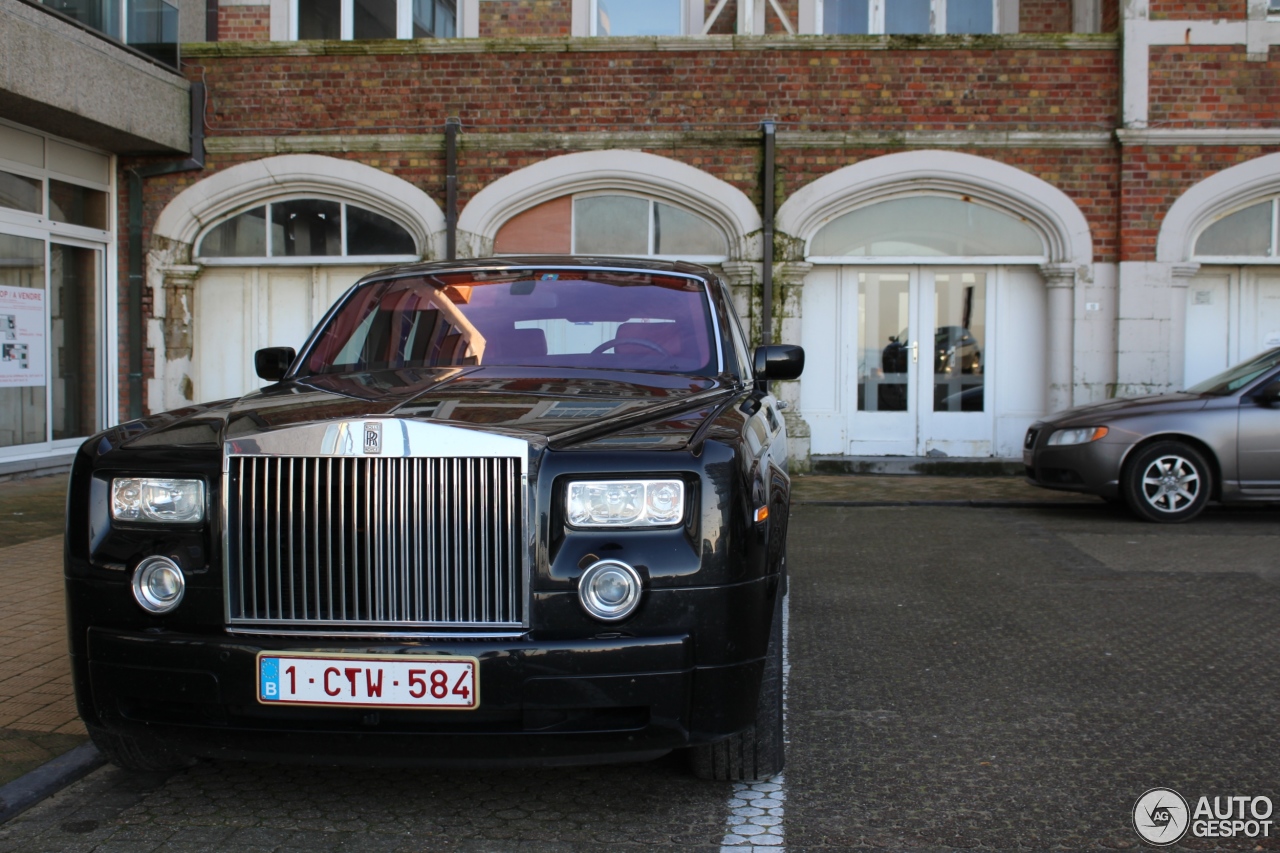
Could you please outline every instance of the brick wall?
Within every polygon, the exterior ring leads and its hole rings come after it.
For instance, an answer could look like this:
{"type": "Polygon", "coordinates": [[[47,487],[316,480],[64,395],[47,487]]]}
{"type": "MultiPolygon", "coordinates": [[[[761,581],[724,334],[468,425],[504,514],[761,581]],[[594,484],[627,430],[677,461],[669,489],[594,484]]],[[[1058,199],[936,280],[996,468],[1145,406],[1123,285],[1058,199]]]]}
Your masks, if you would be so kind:
{"type": "MultiPolygon", "coordinates": [[[[780,34],[786,32],[785,26],[768,0],[756,0],[765,3],[765,32],[769,34],[780,34]]],[[[798,27],[798,14],[799,0],[780,0],[779,5],[786,15],[793,29],[798,27]]]]}
{"type": "MultiPolygon", "coordinates": [[[[737,0],[728,0],[716,21],[709,30],[709,34],[728,35],[737,33],[737,0]]],[[[709,20],[718,0],[705,0],[704,7],[704,20],[709,20]]]]}
{"type": "Polygon", "coordinates": [[[552,36],[565,37],[570,35],[572,20],[571,0],[481,0],[479,4],[479,36],[486,38],[497,38],[517,36],[552,36]]]}
{"type": "Polygon", "coordinates": [[[1073,14],[1071,4],[1057,0],[1021,0],[1019,7],[1019,33],[1070,33],[1073,28],[1073,14]]]}
{"type": "Polygon", "coordinates": [[[1226,125],[1232,127],[1275,126],[1280,119],[1280,52],[1272,49],[1266,62],[1248,61],[1244,45],[1155,46],[1151,49],[1149,117],[1153,125],[1170,126],[1226,125]]]}
{"type": "Polygon", "coordinates": [[[1103,48],[1096,50],[779,50],[757,51],[410,52],[396,55],[198,56],[214,103],[209,132],[219,135],[336,132],[420,132],[437,130],[447,116],[460,116],[468,128],[521,131],[721,130],[753,126],[772,115],[789,129],[1091,130],[1111,128],[1118,110],[1117,52],[1103,48]]]}
{"type": "Polygon", "coordinates": [[[1194,184],[1225,169],[1280,150],[1280,146],[1150,146],[1127,148],[1122,172],[1121,219],[1124,223],[1121,256],[1125,261],[1153,261],[1160,227],[1171,205],[1194,184]]]}
{"type": "Polygon", "coordinates": [[[1222,19],[1243,20],[1247,19],[1247,0],[1150,0],[1149,13],[1151,19],[1196,20],[1215,20],[1222,19]]]}
{"type": "Polygon", "coordinates": [[[1120,0],[1102,0],[1100,19],[1101,17],[1100,31],[1105,33],[1116,32],[1120,29],[1120,0]]]}
{"type": "Polygon", "coordinates": [[[220,6],[218,10],[218,41],[265,41],[270,39],[270,8],[267,4],[256,6],[220,6]]]}

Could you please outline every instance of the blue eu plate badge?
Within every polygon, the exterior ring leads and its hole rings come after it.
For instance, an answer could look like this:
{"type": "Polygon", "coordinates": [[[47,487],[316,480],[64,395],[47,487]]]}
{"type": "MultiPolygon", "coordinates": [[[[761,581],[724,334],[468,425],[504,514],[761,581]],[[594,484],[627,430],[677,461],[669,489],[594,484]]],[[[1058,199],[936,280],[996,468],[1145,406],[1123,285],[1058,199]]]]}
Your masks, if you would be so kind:
{"type": "Polygon", "coordinates": [[[263,658],[260,663],[260,698],[265,701],[279,700],[279,660],[274,658],[263,658]]]}

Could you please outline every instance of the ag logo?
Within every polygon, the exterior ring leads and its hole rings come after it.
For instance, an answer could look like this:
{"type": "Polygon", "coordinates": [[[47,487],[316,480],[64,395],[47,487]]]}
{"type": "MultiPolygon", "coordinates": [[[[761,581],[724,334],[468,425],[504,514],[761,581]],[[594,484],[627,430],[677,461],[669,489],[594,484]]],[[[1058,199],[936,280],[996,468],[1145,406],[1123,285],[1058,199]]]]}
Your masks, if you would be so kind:
{"type": "Polygon", "coordinates": [[[363,427],[363,450],[365,454],[381,454],[382,424],[379,422],[366,422],[363,427]]]}
{"type": "Polygon", "coordinates": [[[1182,839],[1189,827],[1190,813],[1185,799],[1174,790],[1166,788],[1153,788],[1144,793],[1135,803],[1132,817],[1134,828],[1144,841],[1157,846],[1171,845],[1182,839]]]}

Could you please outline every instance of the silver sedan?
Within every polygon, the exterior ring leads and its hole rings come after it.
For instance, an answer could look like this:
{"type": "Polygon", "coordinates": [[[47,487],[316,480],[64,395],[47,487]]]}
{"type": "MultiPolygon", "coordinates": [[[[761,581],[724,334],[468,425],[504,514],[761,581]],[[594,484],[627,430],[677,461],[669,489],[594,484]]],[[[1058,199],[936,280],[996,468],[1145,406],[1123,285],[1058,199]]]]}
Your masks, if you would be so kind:
{"type": "Polygon", "coordinates": [[[1138,516],[1153,522],[1185,522],[1197,516],[1211,500],[1226,502],[1280,500],[1280,350],[1272,349],[1179,393],[1111,401],[1064,411],[1033,424],[1025,436],[1023,457],[1028,481],[1042,487],[1095,494],[1111,501],[1126,503],[1138,516]]]}

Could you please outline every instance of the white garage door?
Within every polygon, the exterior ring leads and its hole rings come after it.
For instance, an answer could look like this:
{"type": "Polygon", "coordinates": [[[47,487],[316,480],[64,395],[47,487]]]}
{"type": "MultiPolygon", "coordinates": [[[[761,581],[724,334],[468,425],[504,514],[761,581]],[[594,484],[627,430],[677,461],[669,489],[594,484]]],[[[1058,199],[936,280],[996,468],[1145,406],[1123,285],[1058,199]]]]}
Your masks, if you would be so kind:
{"type": "Polygon", "coordinates": [[[332,304],[360,277],[375,270],[377,266],[264,267],[206,267],[195,286],[193,318],[193,369],[194,401],[203,402],[238,396],[268,384],[257,378],[252,355],[257,349],[273,346],[301,347],[308,334],[332,304]]]}

